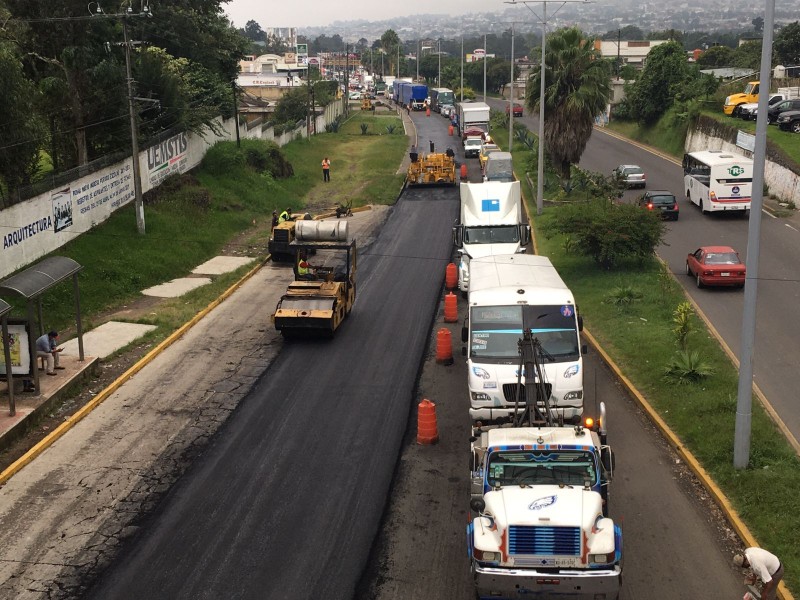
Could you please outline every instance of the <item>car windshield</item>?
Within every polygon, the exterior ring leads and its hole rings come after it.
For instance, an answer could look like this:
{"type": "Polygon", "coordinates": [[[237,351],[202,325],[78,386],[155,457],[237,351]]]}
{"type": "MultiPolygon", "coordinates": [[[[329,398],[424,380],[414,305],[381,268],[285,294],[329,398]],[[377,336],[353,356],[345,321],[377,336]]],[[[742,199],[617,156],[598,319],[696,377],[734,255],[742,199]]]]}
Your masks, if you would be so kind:
{"type": "Polygon", "coordinates": [[[705,261],[706,264],[717,264],[721,265],[732,264],[739,264],[738,256],[733,252],[711,252],[706,254],[705,261]]]}
{"type": "Polygon", "coordinates": [[[648,201],[654,205],[675,205],[675,197],[672,195],[655,195],[648,198],[648,201]]]}
{"type": "Polygon", "coordinates": [[[464,230],[464,243],[475,244],[519,243],[519,228],[515,225],[508,225],[506,226],[496,226],[466,227],[464,230]]]}
{"type": "Polygon", "coordinates": [[[552,484],[556,485],[561,484],[582,486],[588,481],[592,486],[597,482],[598,470],[593,454],[587,451],[518,450],[493,452],[490,454],[487,468],[487,482],[491,486],[552,484]]]}
{"type": "Polygon", "coordinates": [[[541,345],[543,353],[541,359],[545,362],[568,362],[579,358],[579,341],[574,306],[570,305],[552,306],[477,306],[471,308],[471,331],[470,354],[473,359],[516,359],[519,355],[518,342],[522,335],[523,328],[530,329],[541,345]]]}

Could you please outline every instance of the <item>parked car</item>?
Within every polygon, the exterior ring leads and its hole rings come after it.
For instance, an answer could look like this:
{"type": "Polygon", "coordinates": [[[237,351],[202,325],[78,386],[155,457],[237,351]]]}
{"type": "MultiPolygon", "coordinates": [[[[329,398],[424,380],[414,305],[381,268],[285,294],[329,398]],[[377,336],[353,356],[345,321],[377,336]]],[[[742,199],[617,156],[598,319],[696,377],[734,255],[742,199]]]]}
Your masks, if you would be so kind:
{"type": "Polygon", "coordinates": [[[612,175],[615,179],[629,188],[639,187],[644,188],[646,187],[646,176],[642,168],[637,165],[620,165],[612,171],[612,175]]]}
{"type": "Polygon", "coordinates": [[[705,246],[688,255],[686,262],[686,271],[687,275],[696,279],[696,284],[698,288],[705,286],[735,286],[742,287],[745,283],[746,269],[738,254],[731,246],[705,246]]]}
{"type": "Polygon", "coordinates": [[[800,110],[789,110],[780,114],[777,119],[777,124],[781,130],[787,131],[791,131],[795,133],[800,133],[800,110]]]}
{"type": "MultiPolygon", "coordinates": [[[[738,116],[744,120],[756,120],[757,114],[758,103],[747,103],[739,106],[738,109],[738,116]]],[[[768,109],[785,99],[785,94],[774,93],[776,94],[770,94],[768,101],[768,109]]]]}
{"type": "Polygon", "coordinates": [[[679,217],[679,208],[677,198],[671,192],[662,190],[646,191],[639,199],[638,203],[640,207],[653,211],[659,211],[661,218],[677,221],[679,217]]]}
{"type": "Polygon", "coordinates": [[[465,140],[464,145],[464,154],[466,158],[474,158],[479,157],[483,141],[480,137],[470,137],[465,140]]]}
{"type": "Polygon", "coordinates": [[[350,100],[360,100],[361,98],[361,93],[357,91],[351,91],[348,96],[350,100]]]}
{"type": "Polygon", "coordinates": [[[440,114],[446,118],[450,118],[452,115],[454,110],[454,106],[450,104],[443,104],[440,108],[440,114]]]}
{"type": "Polygon", "coordinates": [[[488,156],[493,152],[500,151],[500,148],[496,144],[490,143],[484,143],[481,147],[479,155],[481,170],[483,171],[488,160],[488,156]]]}
{"type": "Polygon", "coordinates": [[[768,109],[768,122],[772,124],[776,123],[779,116],[781,113],[791,110],[800,110],[800,99],[794,99],[790,100],[785,100],[778,103],[768,109]]]}
{"type": "MultiPolygon", "coordinates": [[[[513,116],[516,117],[522,117],[523,115],[523,106],[517,103],[514,103],[513,108],[513,116]]],[[[509,107],[510,106],[506,105],[506,115],[508,115],[510,111],[509,112],[509,107]]]]}

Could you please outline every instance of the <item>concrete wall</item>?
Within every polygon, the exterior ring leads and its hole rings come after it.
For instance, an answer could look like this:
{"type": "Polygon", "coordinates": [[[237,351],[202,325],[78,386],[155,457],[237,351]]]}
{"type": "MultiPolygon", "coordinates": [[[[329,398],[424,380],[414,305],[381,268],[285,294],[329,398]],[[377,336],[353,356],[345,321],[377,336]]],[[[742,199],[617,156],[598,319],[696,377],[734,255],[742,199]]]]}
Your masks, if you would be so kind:
{"type": "MultiPolygon", "coordinates": [[[[0,247],[0,279],[54,251],[109,218],[113,212],[134,200],[133,161],[129,158],[60,187],[0,211],[0,233],[2,240],[0,247]]],[[[157,186],[169,175],[186,172],[200,164],[208,149],[219,141],[236,140],[236,123],[234,119],[220,120],[217,124],[220,131],[218,135],[209,130],[204,137],[191,133],[181,133],[139,152],[139,161],[143,194],[157,186]]],[[[307,136],[307,126],[302,126],[276,137],[272,128],[240,126],[240,138],[271,140],[282,146],[296,138],[307,136]]],[[[343,112],[343,103],[332,102],[317,119],[317,132],[325,132],[325,126],[343,112]]]]}
{"type": "MultiPolygon", "coordinates": [[[[798,166],[794,164],[775,147],[768,143],[767,154],[765,165],[764,180],[769,189],[769,193],[784,202],[792,202],[796,205],[800,205],[800,176],[797,172],[798,166]]],[[[687,152],[703,150],[718,150],[736,153],[753,159],[753,153],[736,146],[736,129],[714,123],[709,123],[710,119],[700,118],[696,127],[688,132],[685,147],[687,152]]]]}

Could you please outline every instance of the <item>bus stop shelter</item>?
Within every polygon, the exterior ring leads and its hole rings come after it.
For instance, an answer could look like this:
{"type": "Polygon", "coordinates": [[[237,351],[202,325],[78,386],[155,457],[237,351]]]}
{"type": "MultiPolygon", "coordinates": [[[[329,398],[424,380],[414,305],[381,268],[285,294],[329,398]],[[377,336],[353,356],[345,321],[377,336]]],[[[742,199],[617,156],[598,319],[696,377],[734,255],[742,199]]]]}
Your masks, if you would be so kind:
{"type": "Polygon", "coordinates": [[[4,300],[0,300],[0,326],[2,335],[4,354],[4,360],[6,377],[8,382],[9,396],[9,412],[12,417],[16,412],[13,386],[13,380],[11,356],[11,351],[9,343],[8,325],[8,321],[7,317],[10,312],[12,307],[4,300]]]}
{"type": "MultiPolygon", "coordinates": [[[[48,291],[71,278],[73,282],[74,310],[75,315],[80,362],[85,360],[83,343],[78,276],[83,267],[71,258],[60,256],[52,256],[0,282],[0,296],[6,297],[10,295],[23,298],[26,302],[29,333],[29,349],[32,379],[37,392],[40,393],[39,373],[34,334],[34,323],[38,323],[38,336],[42,335],[44,331],[41,297],[48,291]],[[34,304],[38,318],[34,320],[34,304]]],[[[9,390],[12,382],[9,375],[9,390]]],[[[12,403],[12,416],[14,410],[12,403]]],[[[9,393],[13,396],[13,391],[9,393]]]]}

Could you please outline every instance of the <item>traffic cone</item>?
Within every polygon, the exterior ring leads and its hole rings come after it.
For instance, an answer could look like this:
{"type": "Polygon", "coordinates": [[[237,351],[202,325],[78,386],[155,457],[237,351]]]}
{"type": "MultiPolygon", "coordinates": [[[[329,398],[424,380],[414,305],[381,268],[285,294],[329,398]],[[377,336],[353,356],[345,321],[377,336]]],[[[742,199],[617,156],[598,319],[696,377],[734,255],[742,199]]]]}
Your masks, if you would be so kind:
{"type": "Polygon", "coordinates": [[[444,321],[450,323],[454,323],[458,321],[457,297],[451,292],[445,296],[444,309],[444,321]]]}
{"type": "Polygon", "coordinates": [[[431,108],[426,108],[426,117],[430,117],[431,112],[430,109],[431,108]]]}
{"type": "Polygon", "coordinates": [[[428,445],[437,443],[439,438],[436,414],[435,409],[435,404],[424,398],[418,405],[418,428],[417,443],[423,445],[428,445]]]}
{"type": "Polygon", "coordinates": [[[453,136],[454,134],[454,127],[451,123],[448,128],[448,132],[449,136],[453,136]]]}
{"type": "Polygon", "coordinates": [[[467,167],[465,163],[462,163],[460,169],[460,176],[462,180],[466,180],[468,175],[467,171],[467,167]]]}
{"type": "Polygon", "coordinates": [[[437,332],[436,363],[448,366],[454,363],[452,351],[452,345],[451,334],[449,330],[445,328],[440,328],[437,332]]]}
{"type": "Polygon", "coordinates": [[[458,279],[457,268],[454,263],[449,263],[446,268],[446,276],[445,285],[446,289],[450,290],[454,290],[458,283],[458,279]]]}

